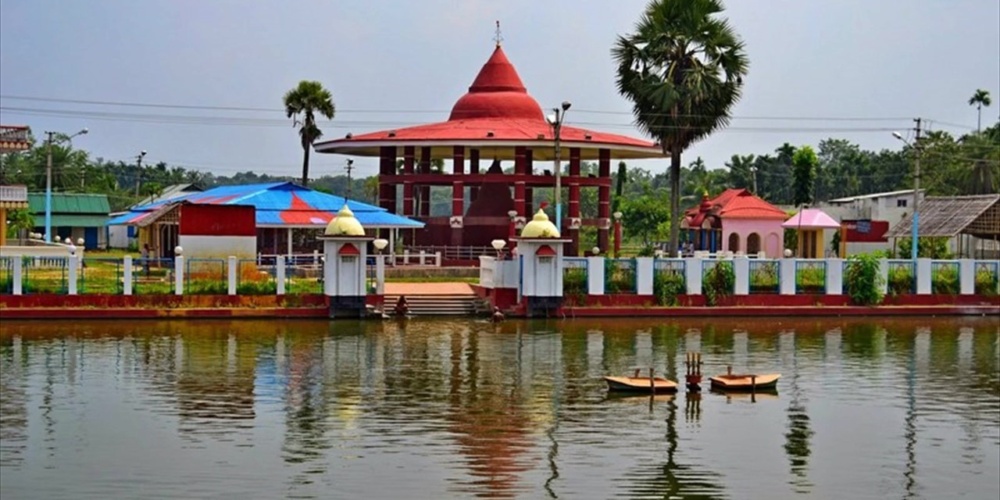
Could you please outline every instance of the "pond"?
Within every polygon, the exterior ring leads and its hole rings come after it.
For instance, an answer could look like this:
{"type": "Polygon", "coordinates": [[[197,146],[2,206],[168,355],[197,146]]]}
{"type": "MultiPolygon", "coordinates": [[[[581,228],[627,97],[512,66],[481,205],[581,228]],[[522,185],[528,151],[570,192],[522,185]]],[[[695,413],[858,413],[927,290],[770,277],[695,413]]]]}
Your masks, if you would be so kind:
{"type": "Polygon", "coordinates": [[[499,324],[464,319],[372,322],[278,321],[0,322],[0,498],[457,498],[480,497],[555,498],[997,498],[1000,486],[1000,326],[995,318],[910,320],[779,320],[763,319],[509,321],[499,324]],[[637,366],[683,381],[688,351],[701,351],[706,375],[726,371],[781,372],[777,393],[742,395],[682,392],[674,396],[610,397],[601,376],[630,374],[637,366]]]}

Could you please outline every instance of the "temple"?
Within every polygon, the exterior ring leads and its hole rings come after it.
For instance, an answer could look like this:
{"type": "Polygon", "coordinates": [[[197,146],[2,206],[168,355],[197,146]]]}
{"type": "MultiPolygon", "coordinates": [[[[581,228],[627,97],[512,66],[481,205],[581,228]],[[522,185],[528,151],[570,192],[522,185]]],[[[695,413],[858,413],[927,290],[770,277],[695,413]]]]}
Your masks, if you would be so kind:
{"type": "Polygon", "coordinates": [[[566,255],[579,255],[581,227],[596,226],[600,251],[608,251],[610,220],[611,160],[662,157],[661,147],[649,141],[562,125],[558,140],[540,105],[530,95],[498,42],[496,48],[469,88],[454,105],[447,121],[343,137],[315,144],[316,152],[379,158],[379,205],[386,210],[425,222],[424,229],[404,230],[401,236],[410,248],[430,247],[445,248],[450,260],[474,260],[494,239],[508,239],[513,225],[519,229],[541,204],[534,197],[534,189],[556,187],[555,169],[536,170],[537,163],[556,160],[558,145],[561,159],[568,162],[568,171],[562,169],[560,183],[569,192],[560,227],[568,240],[566,255]],[[451,186],[451,215],[431,216],[431,186],[451,186]],[[581,189],[597,189],[598,209],[597,218],[582,218],[580,207],[581,189]],[[598,175],[581,175],[581,161],[597,161],[598,175]],[[452,172],[431,170],[436,160],[451,161],[452,172]],[[513,173],[504,173],[502,163],[513,161],[513,173]]]}

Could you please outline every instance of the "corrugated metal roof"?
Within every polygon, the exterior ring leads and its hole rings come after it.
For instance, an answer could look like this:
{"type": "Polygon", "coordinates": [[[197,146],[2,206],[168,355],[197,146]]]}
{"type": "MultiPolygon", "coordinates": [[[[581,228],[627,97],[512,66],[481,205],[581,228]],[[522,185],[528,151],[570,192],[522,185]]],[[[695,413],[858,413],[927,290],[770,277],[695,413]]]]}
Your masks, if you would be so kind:
{"type": "MultiPolygon", "coordinates": [[[[179,197],[135,208],[110,220],[107,225],[133,225],[149,218],[151,213],[161,209],[165,204],[186,203],[225,205],[251,205],[255,207],[257,226],[301,227],[305,226],[324,227],[344,205],[345,198],[312,190],[292,183],[278,183],[220,186],[203,192],[189,193],[179,197]]],[[[361,223],[367,227],[419,228],[425,226],[421,222],[391,213],[379,207],[351,200],[347,204],[361,223]]]]}
{"type": "MultiPolygon", "coordinates": [[[[110,212],[110,205],[105,194],[59,193],[52,193],[51,213],[56,214],[90,214],[107,216],[110,212]]],[[[28,198],[30,211],[34,214],[45,214],[45,193],[29,193],[28,198]]]]}
{"type": "MultiPolygon", "coordinates": [[[[51,218],[51,225],[54,227],[101,227],[105,226],[108,220],[108,216],[84,214],[53,214],[51,218]]],[[[41,218],[35,218],[34,223],[41,228],[45,221],[41,218]]]]}

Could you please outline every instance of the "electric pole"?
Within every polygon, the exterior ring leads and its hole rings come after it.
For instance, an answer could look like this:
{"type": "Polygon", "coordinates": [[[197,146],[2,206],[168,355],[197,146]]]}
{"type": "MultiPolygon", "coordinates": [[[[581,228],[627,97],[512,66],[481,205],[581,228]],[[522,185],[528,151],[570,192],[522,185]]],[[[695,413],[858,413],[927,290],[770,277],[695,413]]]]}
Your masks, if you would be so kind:
{"type": "Polygon", "coordinates": [[[920,144],[922,128],[921,130],[922,121],[920,117],[913,119],[916,125],[915,130],[916,133],[914,143],[915,152],[914,169],[913,215],[912,216],[911,257],[914,261],[914,266],[918,257],[919,210],[920,188],[920,176],[921,142],[920,144]]]}
{"type": "Polygon", "coordinates": [[[135,195],[137,198],[140,194],[140,191],[142,160],[147,153],[145,150],[142,150],[138,156],[136,157],[137,161],[137,168],[135,190],[135,195]]]}

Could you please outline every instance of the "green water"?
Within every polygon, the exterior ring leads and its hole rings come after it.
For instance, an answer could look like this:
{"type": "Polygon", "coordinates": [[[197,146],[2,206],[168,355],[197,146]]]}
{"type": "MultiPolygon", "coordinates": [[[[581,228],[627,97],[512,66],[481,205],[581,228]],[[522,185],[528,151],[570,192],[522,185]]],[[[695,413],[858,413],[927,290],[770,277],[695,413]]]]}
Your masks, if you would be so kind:
{"type": "Polygon", "coordinates": [[[629,320],[490,323],[466,320],[390,322],[236,321],[0,322],[0,498],[441,498],[498,497],[539,498],[999,498],[1000,487],[1000,327],[996,318],[851,321],[698,320],[666,323],[661,320],[629,320]],[[702,351],[707,375],[726,370],[782,373],[776,394],[732,395],[711,393],[609,398],[601,376],[631,374],[633,367],[650,367],[672,379],[683,379],[685,352],[702,351]]]}

